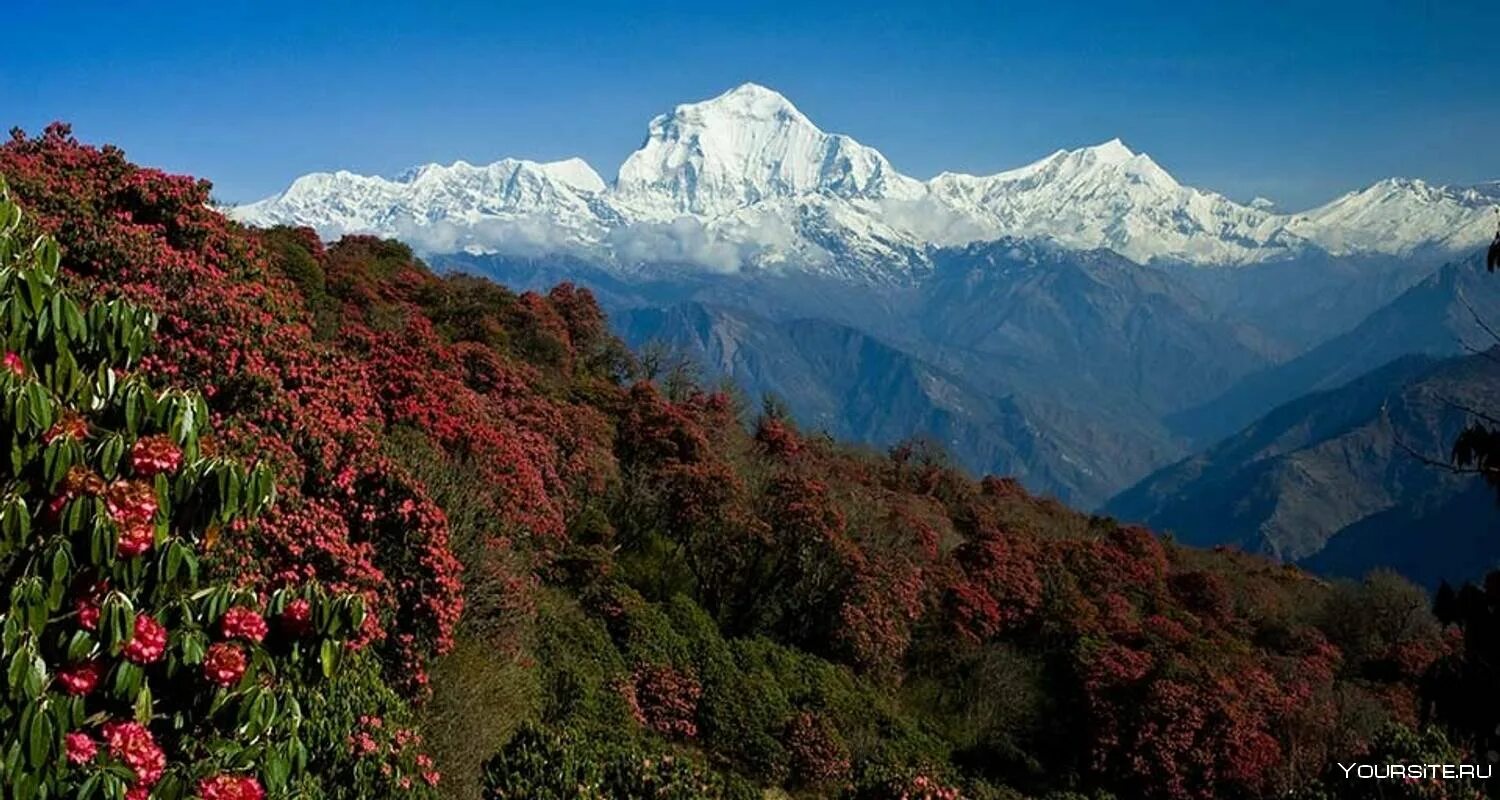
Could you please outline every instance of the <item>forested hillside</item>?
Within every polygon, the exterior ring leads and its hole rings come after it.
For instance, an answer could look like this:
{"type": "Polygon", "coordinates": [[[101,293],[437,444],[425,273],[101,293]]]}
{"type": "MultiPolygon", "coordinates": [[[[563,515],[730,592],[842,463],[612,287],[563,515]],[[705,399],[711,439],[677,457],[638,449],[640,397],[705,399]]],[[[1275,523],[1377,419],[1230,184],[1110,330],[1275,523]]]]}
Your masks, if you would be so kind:
{"type": "MultiPolygon", "coordinates": [[[[1473,740],[1445,738],[1426,701],[1465,665],[1462,640],[1431,616],[1422,592],[1390,575],[1337,585],[1247,554],[1194,549],[1032,496],[1006,477],[970,477],[925,444],[872,452],[802,432],[774,408],[644,365],[611,336],[591,294],[568,285],[521,295],[479,278],[434,274],[399,243],[354,235],[325,246],[308,229],[247,230],[212,210],[208,183],[132,166],[118,149],[83,146],[57,125],[34,139],[17,132],[0,150],[0,170],[32,233],[56,237],[65,288],[87,310],[119,298],[158,316],[151,348],[133,369],[157,385],[202,393],[213,450],[275,475],[275,499],[258,517],[211,528],[198,545],[205,576],[241,588],[245,604],[274,617],[277,590],[315,582],[334,595],[358,595],[366,609],[326,688],[308,688],[299,701],[306,752],[293,782],[273,780],[266,763],[234,762],[275,797],[702,798],[1143,798],[1358,797],[1369,788],[1334,779],[1336,759],[1460,760],[1473,740]]],[[[105,770],[147,784],[118,728],[95,759],[57,746],[32,760],[78,784],[105,770]]],[[[135,724],[165,744],[150,758],[171,774],[200,776],[215,755],[148,704],[135,724]]],[[[46,703],[69,694],[57,661],[25,663],[46,703]]],[[[1409,797],[1473,797],[1472,788],[1455,782],[1391,787],[1409,797]]],[[[68,715],[48,736],[95,735],[97,714],[68,715]]],[[[158,681],[158,703],[189,703],[195,688],[158,681]]],[[[223,748],[250,745],[255,729],[226,720],[223,748]]],[[[54,354],[16,340],[7,351],[35,366],[54,354]]],[[[190,663],[192,641],[173,634],[157,646],[190,663]]],[[[39,492],[13,471],[4,480],[16,497],[39,492]]],[[[51,623],[84,636],[71,605],[51,623]]],[[[0,607],[10,621],[21,607],[14,595],[0,607]]]]}

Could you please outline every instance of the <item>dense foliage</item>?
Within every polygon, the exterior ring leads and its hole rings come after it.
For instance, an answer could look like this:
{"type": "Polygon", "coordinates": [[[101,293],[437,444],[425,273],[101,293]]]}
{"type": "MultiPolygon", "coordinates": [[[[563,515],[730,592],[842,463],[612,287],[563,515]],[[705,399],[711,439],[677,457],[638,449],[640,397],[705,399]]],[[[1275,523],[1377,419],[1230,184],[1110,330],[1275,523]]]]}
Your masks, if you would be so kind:
{"type": "Polygon", "coordinates": [[[0,783],[13,798],[163,797],[256,798],[288,791],[304,778],[311,753],[303,735],[302,701],[337,668],[351,637],[359,636],[364,612],[359,597],[330,595],[316,581],[256,588],[222,579],[205,585],[200,558],[225,531],[243,527],[272,504],[272,475],[261,463],[250,470],[215,450],[203,396],[175,389],[157,390],[138,368],[152,340],[153,313],[116,299],[83,307],[58,285],[58,245],[47,237],[30,236],[0,181],[0,329],[5,354],[0,375],[0,433],[6,453],[0,509],[0,567],[6,594],[0,601],[0,662],[5,665],[6,691],[0,706],[0,783]]]}
{"type": "Polygon", "coordinates": [[[252,459],[277,480],[278,498],[254,524],[220,526],[203,571],[258,592],[310,582],[361,596],[367,609],[344,692],[317,693],[301,706],[321,771],[303,783],[308,794],[375,797],[437,787],[455,797],[754,797],[767,788],[814,798],[1234,798],[1314,791],[1332,763],[1421,737],[1423,678],[1454,649],[1411,586],[1386,576],[1339,587],[1245,554],[1181,549],[1145,530],[1077,514],[994,476],[975,482],[922,443],[871,454],[799,430],[771,405],[755,416],[732,393],[709,391],[682,376],[654,382],[611,336],[589,293],[564,284],[547,294],[514,293],[476,277],[433,275],[400,244],[357,236],[326,246],[307,230],[243,231],[210,208],[207,185],[130,165],[116,149],[84,147],[60,127],[0,147],[0,169],[40,225],[58,239],[67,282],[93,309],[125,298],[160,317],[157,350],[140,360],[140,376],[200,393],[221,454],[252,459]]]}

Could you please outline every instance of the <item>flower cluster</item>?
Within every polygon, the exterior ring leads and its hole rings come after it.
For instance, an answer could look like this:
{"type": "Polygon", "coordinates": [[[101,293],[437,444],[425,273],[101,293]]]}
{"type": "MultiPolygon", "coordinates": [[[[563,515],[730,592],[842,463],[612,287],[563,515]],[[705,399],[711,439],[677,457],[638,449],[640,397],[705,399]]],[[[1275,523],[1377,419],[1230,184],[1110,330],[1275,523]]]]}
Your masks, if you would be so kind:
{"type": "MultiPolygon", "coordinates": [[[[221,620],[220,633],[225,639],[239,639],[250,643],[259,644],[268,633],[268,626],[264,618],[252,609],[238,606],[229,609],[221,620]]],[[[296,602],[302,603],[301,609],[307,609],[306,599],[299,598],[296,602]]]]}
{"type": "Polygon", "coordinates": [[[654,665],[643,665],[634,672],[632,684],[643,720],[648,727],[664,735],[692,738],[698,734],[696,718],[698,702],[702,692],[701,685],[694,677],[670,666],[654,665]]]}
{"type": "Polygon", "coordinates": [[[167,644],[167,632],[165,627],[149,614],[138,614],[135,621],[133,638],[125,645],[122,655],[126,660],[143,665],[154,663],[162,658],[167,644]]]}
{"type": "Polygon", "coordinates": [[[380,774],[398,788],[408,791],[413,785],[413,777],[429,787],[435,787],[441,782],[442,776],[430,755],[418,750],[422,744],[422,735],[410,728],[387,724],[382,717],[364,714],[358,721],[359,727],[347,735],[345,741],[351,755],[356,758],[378,762],[380,774]]]}
{"type": "Polygon", "coordinates": [[[144,797],[161,777],[166,767],[166,757],[149,730],[138,722],[120,722],[116,721],[103,724],[102,735],[111,756],[119,761],[131,770],[134,776],[132,791],[144,797]]]}
{"type": "Polygon", "coordinates": [[[288,634],[294,637],[305,636],[311,629],[311,604],[304,598],[297,598],[288,603],[281,613],[280,620],[281,626],[288,634]]]}
{"type": "Polygon", "coordinates": [[[141,478],[148,478],[160,474],[172,474],[182,465],[183,455],[181,448],[168,437],[164,435],[153,435],[137,439],[130,452],[130,461],[132,473],[141,478]]]}
{"type": "Polygon", "coordinates": [[[203,673],[208,680],[217,685],[227,687],[238,683],[246,671],[247,661],[244,651],[239,645],[227,642],[218,642],[209,646],[203,660],[203,673]]]}
{"type": "Polygon", "coordinates": [[[88,423],[82,415],[75,412],[66,412],[43,436],[43,441],[48,444],[60,439],[70,439],[76,441],[83,441],[88,435],[88,423]]]}
{"type": "Polygon", "coordinates": [[[98,750],[97,742],[87,734],[81,731],[74,731],[66,734],[64,740],[66,758],[72,765],[79,766],[88,764],[96,758],[98,750]]]}
{"type": "Polygon", "coordinates": [[[101,676],[101,667],[97,660],[92,659],[61,667],[56,674],[57,680],[68,694],[78,696],[90,694],[98,684],[101,676]]]}
{"type": "Polygon", "coordinates": [[[119,527],[117,551],[122,558],[130,558],[139,556],[152,548],[155,542],[154,520],[157,512],[157,502],[154,490],[150,485],[139,481],[116,481],[107,488],[105,496],[107,512],[119,527]]]}
{"type": "Polygon", "coordinates": [[[847,776],[851,768],[850,754],[846,745],[839,739],[837,731],[826,719],[810,712],[799,712],[788,724],[786,732],[786,743],[791,755],[793,772],[799,781],[809,786],[841,779],[847,776]]]}
{"type": "Polygon", "coordinates": [[[197,787],[200,800],[263,800],[265,793],[260,783],[253,776],[220,774],[201,780],[197,787]]]}

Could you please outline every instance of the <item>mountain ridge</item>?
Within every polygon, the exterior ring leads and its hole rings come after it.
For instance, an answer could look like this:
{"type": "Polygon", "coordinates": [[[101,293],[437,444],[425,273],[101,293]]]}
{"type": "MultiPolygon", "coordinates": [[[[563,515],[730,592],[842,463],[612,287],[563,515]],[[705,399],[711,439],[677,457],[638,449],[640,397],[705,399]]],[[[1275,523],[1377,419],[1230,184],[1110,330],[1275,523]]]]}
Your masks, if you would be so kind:
{"type": "Polygon", "coordinates": [[[681,104],[651,120],[645,141],[608,182],[581,158],[542,163],[508,158],[485,166],[428,164],[386,179],[343,171],[302,176],[279,194],[228,211],[243,223],[307,225],[331,238],[348,232],[398,237],[426,253],[570,254],[622,268],[658,263],[721,272],[750,268],[809,271],[876,283],[909,280],[926,273],[929,250],[1013,236],[1051,241],[1072,249],[1109,248],[1138,263],[1161,261],[1206,266],[1244,265],[1293,257],[1306,252],[1403,254],[1426,247],[1460,248],[1488,236],[1489,210],[1500,198],[1495,187],[1445,188],[1414,179],[1388,179],[1303,213],[1277,214],[1261,203],[1240,204],[1222,195],[1181,184],[1146,154],[1133,152],[1118,137],[1094,146],[1056,152],[1027,165],[983,177],[946,171],[925,182],[900,173],[884,155],[846,135],[824,132],[780,93],[749,82],[707,101],[681,104]]]}

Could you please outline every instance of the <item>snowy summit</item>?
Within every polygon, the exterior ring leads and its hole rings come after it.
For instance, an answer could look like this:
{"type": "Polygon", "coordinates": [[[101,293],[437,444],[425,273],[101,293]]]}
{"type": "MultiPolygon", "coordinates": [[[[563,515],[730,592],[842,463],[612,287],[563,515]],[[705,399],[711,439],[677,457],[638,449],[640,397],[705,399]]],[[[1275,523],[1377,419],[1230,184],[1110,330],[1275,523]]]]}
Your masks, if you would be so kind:
{"type": "Polygon", "coordinates": [[[1182,185],[1156,162],[1115,139],[1090,147],[1059,151],[1029,165],[988,176],[945,173],[925,182],[899,173],[881,153],[845,135],[825,133],[780,93],[749,82],[710,100],[684,104],[651,120],[644,144],[627,158],[609,183],[580,158],[544,163],[507,158],[485,166],[428,164],[389,178],[335,172],[304,175],[279,194],[229,212],[249,225],[309,225],[328,238],[356,231],[400,238],[429,254],[458,251],[574,255],[609,265],[674,264],[727,272],[747,267],[808,270],[857,279],[890,280],[924,267],[929,249],[1009,236],[1044,240],[1077,249],[1109,248],[1136,262],[1173,261],[1206,266],[1257,263],[1306,252],[1405,254],[1424,247],[1458,248],[1487,239],[1497,193],[1393,178],[1301,214],[1280,214],[1268,200],[1242,204],[1212,192],[1182,185]]]}

